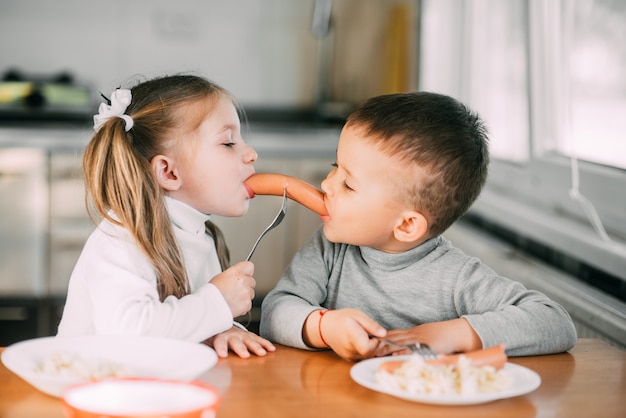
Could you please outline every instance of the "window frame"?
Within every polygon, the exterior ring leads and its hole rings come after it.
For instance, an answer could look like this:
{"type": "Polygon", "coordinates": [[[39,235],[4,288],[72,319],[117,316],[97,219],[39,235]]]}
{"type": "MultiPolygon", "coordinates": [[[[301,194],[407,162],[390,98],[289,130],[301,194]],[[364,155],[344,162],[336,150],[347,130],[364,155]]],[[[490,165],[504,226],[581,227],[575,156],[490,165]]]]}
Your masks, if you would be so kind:
{"type": "MultiPolygon", "coordinates": [[[[550,151],[555,141],[567,134],[568,101],[567,88],[562,77],[565,61],[563,52],[567,45],[561,34],[567,32],[560,18],[565,2],[555,1],[529,0],[527,4],[527,39],[530,154],[527,162],[511,162],[492,157],[489,176],[483,193],[468,212],[489,220],[524,237],[529,238],[626,281],[626,170],[572,159],[550,151]],[[604,241],[595,231],[583,207],[570,197],[573,162],[578,166],[579,190],[593,204],[602,223],[609,233],[611,241],[604,241]]],[[[440,18],[445,15],[446,21],[445,30],[454,32],[449,37],[460,41],[458,46],[447,50],[441,47],[437,49],[437,63],[432,65],[439,68],[443,65],[460,70],[454,80],[422,84],[421,74],[428,57],[420,56],[420,88],[450,94],[472,106],[472,98],[469,93],[478,91],[470,88],[472,78],[469,62],[472,50],[471,29],[480,13],[475,12],[485,5],[477,0],[464,1],[462,6],[453,11],[457,2],[436,0],[440,18]]],[[[429,25],[427,21],[423,23],[423,36],[428,36],[429,25]]],[[[427,54],[429,46],[422,52],[427,54]]],[[[429,6],[425,0],[423,6],[429,6]]]]}

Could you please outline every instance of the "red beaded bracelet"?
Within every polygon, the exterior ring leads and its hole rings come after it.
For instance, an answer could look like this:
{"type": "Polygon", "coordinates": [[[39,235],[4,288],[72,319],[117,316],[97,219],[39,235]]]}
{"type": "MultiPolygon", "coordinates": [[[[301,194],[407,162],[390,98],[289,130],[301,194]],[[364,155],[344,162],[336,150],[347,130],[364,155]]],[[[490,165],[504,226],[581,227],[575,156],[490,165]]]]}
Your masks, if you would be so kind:
{"type": "Polygon", "coordinates": [[[325,340],[322,334],[321,325],[322,321],[322,317],[328,312],[331,310],[329,309],[330,310],[326,310],[320,311],[320,315],[318,325],[318,329],[320,338],[322,342],[325,346],[330,347],[330,346],[325,340]]]}

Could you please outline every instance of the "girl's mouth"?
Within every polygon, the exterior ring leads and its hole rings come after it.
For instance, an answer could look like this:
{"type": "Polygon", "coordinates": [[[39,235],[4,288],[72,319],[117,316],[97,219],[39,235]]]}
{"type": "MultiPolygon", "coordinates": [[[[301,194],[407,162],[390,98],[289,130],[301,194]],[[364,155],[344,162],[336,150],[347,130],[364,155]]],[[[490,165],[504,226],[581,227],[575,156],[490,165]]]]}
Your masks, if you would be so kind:
{"type": "Polygon", "coordinates": [[[247,191],[248,195],[249,198],[251,199],[255,197],[256,195],[254,191],[246,184],[244,182],[244,185],[247,191]]]}

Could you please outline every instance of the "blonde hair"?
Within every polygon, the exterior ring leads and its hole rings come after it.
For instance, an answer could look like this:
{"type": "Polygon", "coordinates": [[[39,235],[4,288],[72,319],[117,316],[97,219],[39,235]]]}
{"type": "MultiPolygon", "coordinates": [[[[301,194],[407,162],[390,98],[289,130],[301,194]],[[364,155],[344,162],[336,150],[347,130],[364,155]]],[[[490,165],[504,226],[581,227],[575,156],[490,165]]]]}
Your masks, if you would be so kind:
{"type": "MultiPolygon", "coordinates": [[[[225,89],[201,77],[190,75],[176,75],[153,79],[138,84],[131,89],[132,100],[125,113],[135,121],[131,130],[125,132],[125,121],[120,118],[112,118],[106,121],[94,135],[85,150],[83,157],[83,169],[86,191],[86,204],[89,215],[96,222],[97,215],[128,230],[139,248],[151,263],[156,273],[159,296],[161,300],[171,295],[180,298],[190,292],[189,283],[184,264],[164,202],[164,194],[153,173],[150,162],[153,157],[162,153],[166,145],[166,141],[179,140],[180,133],[195,130],[205,115],[185,111],[191,105],[210,99],[216,99],[221,95],[232,97],[225,89]]],[[[214,239],[221,267],[225,270],[229,265],[229,254],[223,235],[217,226],[207,220],[206,230],[214,239]]]]}

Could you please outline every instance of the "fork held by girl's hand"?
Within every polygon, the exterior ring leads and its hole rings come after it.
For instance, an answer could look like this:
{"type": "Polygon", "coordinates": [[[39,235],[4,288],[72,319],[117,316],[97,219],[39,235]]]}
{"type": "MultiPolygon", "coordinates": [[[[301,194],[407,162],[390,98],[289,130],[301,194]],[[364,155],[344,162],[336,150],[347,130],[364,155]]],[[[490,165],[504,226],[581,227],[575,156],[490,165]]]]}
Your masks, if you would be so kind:
{"type": "Polygon", "coordinates": [[[287,211],[287,202],[286,187],[283,191],[283,196],[282,205],[273,221],[270,224],[260,235],[255,242],[246,260],[249,261],[254,253],[259,243],[264,236],[271,230],[280,224],[285,216],[287,211]]]}
{"type": "Polygon", "coordinates": [[[324,201],[324,196],[323,192],[302,180],[286,175],[270,173],[264,173],[262,174],[255,174],[248,178],[245,183],[256,195],[269,195],[282,196],[285,189],[287,197],[301,204],[311,210],[323,216],[328,214],[324,201]]]}

